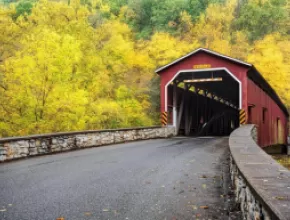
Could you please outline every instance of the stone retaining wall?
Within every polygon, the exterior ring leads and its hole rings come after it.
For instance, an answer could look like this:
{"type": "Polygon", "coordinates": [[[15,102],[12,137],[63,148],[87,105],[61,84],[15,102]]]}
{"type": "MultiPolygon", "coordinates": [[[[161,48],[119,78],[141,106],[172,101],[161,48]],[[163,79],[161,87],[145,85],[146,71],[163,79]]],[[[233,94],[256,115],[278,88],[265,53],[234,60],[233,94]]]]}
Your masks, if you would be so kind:
{"type": "Polygon", "coordinates": [[[136,140],[141,140],[157,138],[164,138],[175,135],[175,127],[147,127],[145,128],[117,129],[105,130],[99,130],[76,132],[59,133],[40,135],[28,136],[24,137],[6,138],[0,139],[0,162],[20,158],[57,152],[61,152],[76,149],[119,143],[136,140]]]}
{"type": "Polygon", "coordinates": [[[272,157],[264,152],[257,144],[257,128],[253,125],[244,125],[233,132],[230,136],[229,142],[231,154],[231,162],[230,169],[232,181],[235,187],[236,201],[240,208],[243,214],[243,219],[248,220],[269,220],[271,219],[290,220],[290,171],[276,162],[272,157]]]}

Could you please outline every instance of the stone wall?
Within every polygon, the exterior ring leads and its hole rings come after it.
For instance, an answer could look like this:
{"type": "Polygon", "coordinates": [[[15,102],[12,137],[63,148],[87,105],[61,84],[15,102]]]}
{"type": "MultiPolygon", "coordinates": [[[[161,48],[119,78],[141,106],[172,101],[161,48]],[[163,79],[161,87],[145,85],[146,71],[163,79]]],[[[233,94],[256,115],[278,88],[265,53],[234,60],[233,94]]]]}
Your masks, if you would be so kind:
{"type": "Polygon", "coordinates": [[[235,187],[236,201],[240,209],[245,220],[263,220],[278,219],[283,220],[290,219],[290,171],[279,164],[269,155],[264,152],[257,144],[257,128],[253,125],[244,125],[234,131],[230,136],[229,142],[231,154],[230,170],[232,183],[235,187]]]}
{"type": "Polygon", "coordinates": [[[137,140],[141,140],[157,138],[164,138],[175,135],[175,127],[148,127],[146,128],[118,129],[75,132],[59,133],[40,135],[28,136],[24,137],[6,138],[0,139],[0,160],[1,162],[14,159],[32,156],[36,155],[40,155],[71,150],[104,145],[119,143],[137,140]]]}

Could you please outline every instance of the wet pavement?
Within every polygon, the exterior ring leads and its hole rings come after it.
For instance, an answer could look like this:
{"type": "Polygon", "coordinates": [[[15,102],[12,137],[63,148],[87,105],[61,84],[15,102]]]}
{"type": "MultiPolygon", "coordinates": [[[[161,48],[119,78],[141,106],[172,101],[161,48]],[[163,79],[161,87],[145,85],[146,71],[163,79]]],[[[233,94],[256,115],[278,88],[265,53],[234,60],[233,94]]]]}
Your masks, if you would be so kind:
{"type": "Polygon", "coordinates": [[[52,220],[56,219],[75,220],[115,219],[134,220],[157,220],[216,219],[228,219],[227,212],[225,208],[227,198],[224,194],[228,190],[224,183],[225,175],[228,175],[226,166],[228,155],[228,138],[192,138],[176,137],[169,139],[161,139],[141,141],[81,150],[53,155],[42,156],[6,163],[0,164],[0,220],[52,220]]]}

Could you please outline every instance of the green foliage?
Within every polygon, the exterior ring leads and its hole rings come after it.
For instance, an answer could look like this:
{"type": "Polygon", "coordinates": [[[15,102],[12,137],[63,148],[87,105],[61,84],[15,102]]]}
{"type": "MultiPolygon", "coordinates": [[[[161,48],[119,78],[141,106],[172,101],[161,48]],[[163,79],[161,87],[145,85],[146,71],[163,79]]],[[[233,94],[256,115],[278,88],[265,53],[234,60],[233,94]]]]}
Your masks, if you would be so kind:
{"type": "Polygon", "coordinates": [[[285,32],[282,22],[287,16],[285,4],[286,4],[286,0],[270,0],[272,1],[267,1],[263,3],[260,1],[254,2],[256,1],[250,1],[246,4],[241,7],[240,16],[234,23],[237,29],[246,32],[250,40],[253,41],[261,38],[270,33],[278,31],[281,32],[285,32]]]}
{"type": "Polygon", "coordinates": [[[24,0],[19,2],[18,2],[16,6],[16,12],[13,16],[14,19],[16,19],[20,16],[23,15],[21,16],[26,16],[30,14],[33,7],[33,2],[28,0],[24,0]]]}
{"type": "Polygon", "coordinates": [[[104,3],[108,4],[110,7],[112,13],[116,16],[119,14],[121,8],[126,5],[128,4],[128,0],[104,0],[104,3]]]}
{"type": "Polygon", "coordinates": [[[0,0],[0,5],[2,2],[5,6],[6,5],[17,2],[17,0],[0,0]]]}
{"type": "Polygon", "coordinates": [[[153,25],[151,19],[153,15],[152,8],[153,10],[154,4],[158,0],[145,0],[143,1],[131,1],[129,4],[127,15],[125,18],[125,20],[128,24],[132,26],[133,28],[137,33],[137,38],[148,38],[153,32],[153,25]]]}
{"type": "Polygon", "coordinates": [[[222,2],[217,0],[215,1],[191,0],[143,0],[141,1],[129,1],[128,8],[128,12],[129,16],[126,17],[125,21],[132,26],[137,34],[137,39],[143,38],[148,39],[153,33],[157,31],[161,31],[168,32],[172,34],[178,34],[178,27],[180,23],[181,15],[183,12],[187,12],[190,16],[193,22],[206,8],[209,3],[216,2],[222,2]]]}

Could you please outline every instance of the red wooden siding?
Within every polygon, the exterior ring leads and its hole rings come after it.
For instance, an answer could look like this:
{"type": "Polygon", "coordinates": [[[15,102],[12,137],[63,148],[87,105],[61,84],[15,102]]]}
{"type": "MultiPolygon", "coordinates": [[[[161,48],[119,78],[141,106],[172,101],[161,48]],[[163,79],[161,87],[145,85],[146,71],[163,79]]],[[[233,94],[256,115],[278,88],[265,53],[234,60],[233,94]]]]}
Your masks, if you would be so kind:
{"type": "MultiPolygon", "coordinates": [[[[205,51],[200,51],[177,62],[158,72],[161,78],[160,88],[161,90],[161,112],[165,111],[165,88],[167,83],[170,82],[177,73],[182,70],[192,70],[194,65],[198,65],[209,64],[213,68],[226,68],[239,79],[242,84],[242,108],[246,110],[248,117],[248,123],[255,123],[258,127],[258,140],[261,147],[269,146],[270,145],[286,143],[287,131],[288,133],[287,124],[288,118],[286,112],[282,110],[272,98],[255,83],[248,78],[247,74],[251,66],[244,65],[240,63],[234,62],[222,56],[215,55],[208,53],[205,51]],[[249,116],[249,111],[251,108],[251,113],[249,116]]],[[[167,97],[168,101],[168,105],[172,105],[172,97],[167,97]]]]}
{"type": "Polygon", "coordinates": [[[272,98],[267,95],[265,91],[264,91],[259,87],[251,80],[247,79],[248,83],[247,98],[248,102],[248,106],[253,106],[252,109],[251,121],[248,121],[248,123],[255,123],[258,127],[258,131],[259,136],[258,138],[260,146],[264,147],[281,142],[278,139],[278,132],[277,119],[281,120],[281,126],[283,129],[282,133],[283,138],[282,143],[286,143],[287,129],[287,118],[285,114],[273,100],[272,98]],[[263,118],[263,109],[266,109],[264,121],[263,118]]]}

